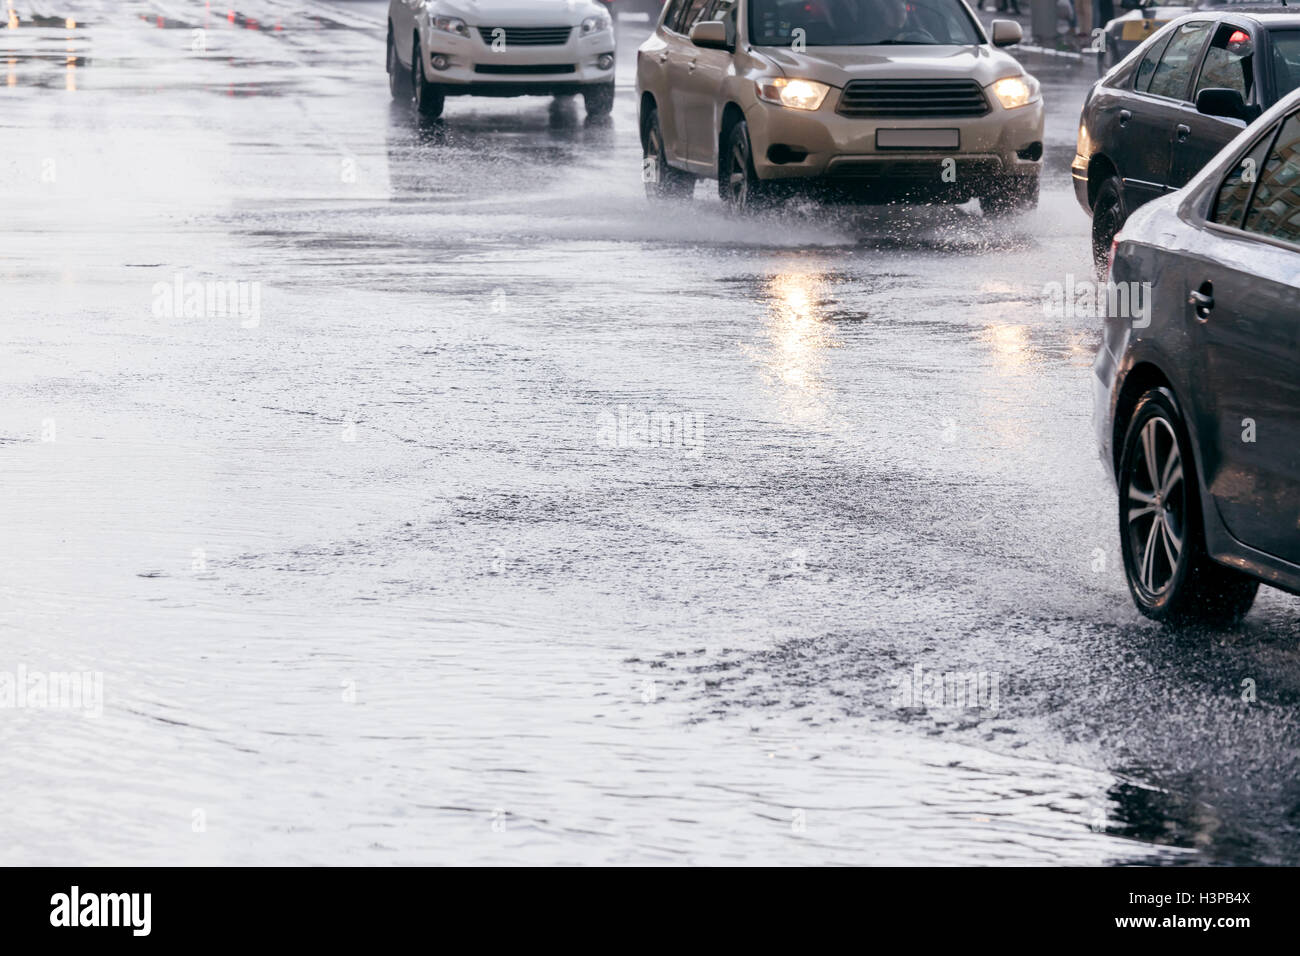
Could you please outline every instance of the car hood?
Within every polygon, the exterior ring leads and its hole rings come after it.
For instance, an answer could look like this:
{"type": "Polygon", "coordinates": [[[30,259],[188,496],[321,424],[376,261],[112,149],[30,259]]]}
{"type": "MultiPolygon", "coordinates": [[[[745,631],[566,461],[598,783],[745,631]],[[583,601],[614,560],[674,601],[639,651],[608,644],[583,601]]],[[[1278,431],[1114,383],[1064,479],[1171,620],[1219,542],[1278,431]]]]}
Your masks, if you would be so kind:
{"type": "Polygon", "coordinates": [[[780,47],[760,47],[761,55],[789,77],[811,79],[839,88],[852,79],[973,79],[983,87],[1006,76],[1023,74],[1023,70],[1016,60],[1002,51],[987,45],[929,45],[925,46],[884,46],[814,47],[801,51],[780,47]]]}
{"type": "Polygon", "coordinates": [[[583,19],[606,9],[590,0],[486,0],[439,0],[433,7],[435,15],[459,17],[472,26],[536,26],[579,25],[583,19]]]}

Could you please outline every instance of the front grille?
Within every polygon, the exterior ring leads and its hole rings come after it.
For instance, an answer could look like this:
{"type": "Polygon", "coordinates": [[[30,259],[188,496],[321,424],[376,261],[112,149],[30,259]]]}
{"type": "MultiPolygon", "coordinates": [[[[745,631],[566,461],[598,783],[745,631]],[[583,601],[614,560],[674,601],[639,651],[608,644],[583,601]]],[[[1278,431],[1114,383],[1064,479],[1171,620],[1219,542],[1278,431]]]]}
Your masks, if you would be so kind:
{"type": "Polygon", "coordinates": [[[979,85],[971,80],[859,80],[850,81],[844,88],[837,110],[842,115],[858,118],[876,117],[889,118],[932,118],[981,116],[989,112],[989,106],[979,85]]]}
{"type": "Polygon", "coordinates": [[[495,31],[504,31],[504,41],[507,49],[514,46],[555,46],[567,43],[573,28],[569,26],[559,27],[481,27],[477,28],[484,42],[491,44],[500,35],[495,31]]]}
{"type": "Polygon", "coordinates": [[[475,64],[475,72],[483,74],[508,75],[528,75],[571,74],[576,72],[576,66],[572,64],[530,64],[522,65],[500,64],[475,64]]]}

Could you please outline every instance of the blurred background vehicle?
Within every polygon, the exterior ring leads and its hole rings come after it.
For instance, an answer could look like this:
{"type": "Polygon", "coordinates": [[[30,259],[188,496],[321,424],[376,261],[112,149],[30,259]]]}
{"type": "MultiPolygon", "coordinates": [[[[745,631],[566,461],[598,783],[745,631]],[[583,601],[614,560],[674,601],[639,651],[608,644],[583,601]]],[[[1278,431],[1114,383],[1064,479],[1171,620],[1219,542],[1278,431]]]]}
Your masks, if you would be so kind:
{"type": "Polygon", "coordinates": [[[392,96],[399,100],[412,97],[420,114],[432,118],[442,115],[446,96],[583,95],[588,115],[605,116],[613,109],[615,45],[612,17],[606,4],[590,0],[480,0],[469,5],[450,0],[390,0],[388,17],[387,66],[392,96]]]}

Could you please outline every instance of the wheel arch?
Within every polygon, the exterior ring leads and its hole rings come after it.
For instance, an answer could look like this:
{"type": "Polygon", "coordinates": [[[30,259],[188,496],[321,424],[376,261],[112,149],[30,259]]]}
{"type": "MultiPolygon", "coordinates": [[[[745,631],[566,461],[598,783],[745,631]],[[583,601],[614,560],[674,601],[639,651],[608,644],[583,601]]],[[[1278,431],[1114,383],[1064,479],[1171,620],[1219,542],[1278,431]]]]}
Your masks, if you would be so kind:
{"type": "Polygon", "coordinates": [[[715,153],[715,173],[719,164],[732,130],[737,124],[745,119],[745,114],[740,105],[733,100],[728,100],[723,107],[719,115],[718,134],[715,153]]]}
{"type": "MultiPolygon", "coordinates": [[[[1103,153],[1098,153],[1090,159],[1088,169],[1087,192],[1088,204],[1090,209],[1095,207],[1097,195],[1103,182],[1112,177],[1119,177],[1118,168],[1110,157],[1103,153]]],[[[1121,189],[1121,202],[1123,197],[1121,189]]]]}
{"type": "Polygon", "coordinates": [[[1124,439],[1134,412],[1141,397],[1152,389],[1163,387],[1169,391],[1184,418],[1183,405],[1179,400],[1171,380],[1153,361],[1140,361],[1127,373],[1117,397],[1112,422],[1112,474],[1119,475],[1124,439]]]}
{"type": "Polygon", "coordinates": [[[647,121],[651,110],[657,110],[657,101],[653,93],[648,90],[643,90],[638,101],[638,123],[640,139],[643,150],[645,149],[648,130],[647,121]]]}

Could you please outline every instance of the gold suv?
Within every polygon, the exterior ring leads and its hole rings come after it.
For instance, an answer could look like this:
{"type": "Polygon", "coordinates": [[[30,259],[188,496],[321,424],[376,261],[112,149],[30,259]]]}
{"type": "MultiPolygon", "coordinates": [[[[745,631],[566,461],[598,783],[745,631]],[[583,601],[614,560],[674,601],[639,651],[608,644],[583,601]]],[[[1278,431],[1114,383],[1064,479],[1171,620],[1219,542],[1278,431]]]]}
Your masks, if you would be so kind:
{"type": "Polygon", "coordinates": [[[1006,213],[1037,206],[1044,117],[1039,83],[1001,48],[1021,40],[1021,28],[1013,21],[995,20],[989,37],[963,0],[669,0],[652,35],[638,50],[637,85],[646,192],[653,199],[690,197],[696,177],[716,177],[720,198],[733,209],[741,212],[798,183],[860,202],[963,202],[978,196],[986,213],[1006,213]]]}

